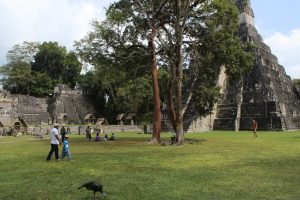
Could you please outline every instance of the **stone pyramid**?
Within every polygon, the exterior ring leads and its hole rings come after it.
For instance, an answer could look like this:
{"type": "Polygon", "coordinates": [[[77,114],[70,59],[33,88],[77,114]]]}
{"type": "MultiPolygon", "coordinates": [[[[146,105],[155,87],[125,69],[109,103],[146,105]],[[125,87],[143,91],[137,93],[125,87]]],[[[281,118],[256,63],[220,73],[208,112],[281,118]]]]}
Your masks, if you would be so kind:
{"type": "Polygon", "coordinates": [[[297,90],[293,84],[290,77],[286,73],[284,67],[279,64],[276,56],[272,54],[270,47],[264,43],[262,38],[255,27],[254,22],[254,15],[251,7],[250,0],[236,0],[236,4],[240,12],[240,35],[243,41],[247,41],[254,44],[255,58],[255,63],[250,73],[241,80],[237,82],[232,81],[226,78],[222,85],[223,92],[222,97],[218,103],[213,124],[213,130],[247,130],[251,129],[251,124],[253,119],[257,120],[259,129],[264,130],[286,130],[299,129],[300,125],[300,96],[297,90]]]}

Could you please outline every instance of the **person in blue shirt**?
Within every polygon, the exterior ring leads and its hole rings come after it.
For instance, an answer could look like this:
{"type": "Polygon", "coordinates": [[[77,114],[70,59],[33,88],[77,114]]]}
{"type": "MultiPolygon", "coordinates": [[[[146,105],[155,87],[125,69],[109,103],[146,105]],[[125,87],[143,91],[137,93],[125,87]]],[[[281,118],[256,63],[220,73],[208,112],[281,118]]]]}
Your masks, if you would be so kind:
{"type": "Polygon", "coordinates": [[[108,135],[105,133],[104,137],[104,141],[108,141],[108,135]]]}
{"type": "Polygon", "coordinates": [[[65,138],[63,142],[63,148],[61,158],[62,160],[66,155],[69,161],[70,159],[71,161],[71,155],[69,147],[68,134],[67,135],[66,133],[65,138]]]}

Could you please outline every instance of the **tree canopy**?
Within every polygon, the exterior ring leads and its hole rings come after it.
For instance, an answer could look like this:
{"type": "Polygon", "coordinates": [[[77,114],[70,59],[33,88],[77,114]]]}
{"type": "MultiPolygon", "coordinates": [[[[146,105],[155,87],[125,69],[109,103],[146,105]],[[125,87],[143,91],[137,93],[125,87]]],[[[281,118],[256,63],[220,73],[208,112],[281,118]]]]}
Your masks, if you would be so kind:
{"type": "Polygon", "coordinates": [[[7,57],[8,63],[0,69],[3,76],[2,81],[4,88],[13,93],[26,94],[30,94],[36,96],[43,96],[52,93],[54,87],[59,83],[67,84],[73,89],[80,80],[80,74],[82,67],[81,63],[78,60],[76,55],[72,52],[67,52],[66,48],[59,46],[57,42],[45,42],[41,44],[32,42],[25,42],[21,45],[16,45],[8,52],[7,57]]]}
{"type": "MultiPolygon", "coordinates": [[[[167,0],[163,1],[155,0],[119,0],[110,6],[107,12],[107,21],[93,23],[94,30],[85,38],[77,43],[77,51],[83,60],[95,66],[95,72],[99,74],[99,81],[104,88],[109,91],[112,98],[124,96],[124,90],[120,93],[111,85],[121,80],[117,85],[121,86],[123,82],[130,85],[129,77],[142,66],[153,66],[153,58],[160,69],[167,73],[168,84],[161,84],[165,93],[161,95],[161,100],[167,102],[169,111],[175,132],[179,136],[183,136],[183,116],[187,106],[192,99],[196,103],[198,110],[201,115],[209,114],[218,96],[218,88],[216,88],[216,78],[222,65],[226,66],[226,72],[233,79],[238,79],[248,72],[251,66],[253,59],[249,45],[242,43],[238,35],[238,10],[231,1],[223,0],[215,0],[211,1],[205,0],[167,0]],[[107,71],[118,75],[116,79],[109,75],[110,79],[106,78],[107,71]],[[154,52],[152,61],[147,59],[154,52]],[[148,44],[152,41],[152,50],[148,44]]],[[[129,95],[134,96],[134,92],[127,90],[129,95]]],[[[138,75],[134,73],[134,78],[138,75]]]]}

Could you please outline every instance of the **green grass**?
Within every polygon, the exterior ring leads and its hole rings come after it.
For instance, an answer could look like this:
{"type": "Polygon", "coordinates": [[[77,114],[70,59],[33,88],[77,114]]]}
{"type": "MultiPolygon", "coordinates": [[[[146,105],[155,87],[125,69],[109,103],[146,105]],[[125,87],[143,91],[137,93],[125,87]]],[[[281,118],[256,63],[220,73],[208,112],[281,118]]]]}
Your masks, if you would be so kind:
{"type": "MultiPolygon", "coordinates": [[[[251,132],[207,132],[209,133],[186,134],[186,142],[183,146],[157,145],[148,144],[149,135],[130,133],[117,133],[117,141],[96,143],[86,141],[83,135],[70,135],[70,146],[74,162],[65,161],[55,162],[53,157],[51,161],[47,162],[45,160],[50,148],[49,139],[36,139],[29,136],[17,137],[0,137],[0,200],[33,199],[45,200],[89,200],[93,198],[93,193],[84,189],[77,190],[78,186],[87,181],[94,180],[100,180],[104,185],[104,190],[108,193],[107,200],[136,200],[177,200],[181,199],[212,200],[216,199],[221,200],[231,199],[248,200],[277,200],[282,199],[287,200],[300,199],[300,132],[258,132],[258,138],[254,139],[251,132]]],[[[164,141],[169,141],[171,134],[165,133],[161,135],[164,141]]],[[[98,193],[98,199],[104,199],[98,193]]]]}

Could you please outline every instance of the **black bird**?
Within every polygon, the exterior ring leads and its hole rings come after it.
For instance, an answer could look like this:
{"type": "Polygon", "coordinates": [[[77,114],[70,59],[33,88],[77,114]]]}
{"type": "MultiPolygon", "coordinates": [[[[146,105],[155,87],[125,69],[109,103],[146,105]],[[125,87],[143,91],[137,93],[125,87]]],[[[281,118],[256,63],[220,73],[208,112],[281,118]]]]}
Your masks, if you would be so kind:
{"type": "Polygon", "coordinates": [[[80,189],[84,187],[88,190],[92,190],[94,193],[94,199],[96,199],[96,192],[100,192],[105,198],[106,194],[103,191],[103,185],[99,182],[95,181],[92,181],[88,182],[84,184],[77,188],[80,189]]]}

